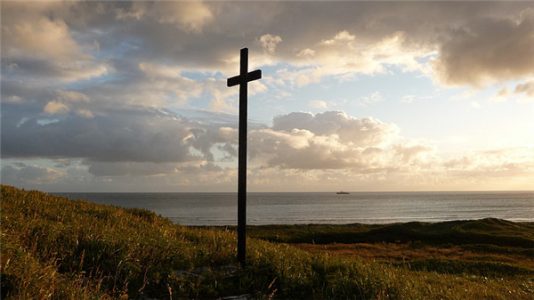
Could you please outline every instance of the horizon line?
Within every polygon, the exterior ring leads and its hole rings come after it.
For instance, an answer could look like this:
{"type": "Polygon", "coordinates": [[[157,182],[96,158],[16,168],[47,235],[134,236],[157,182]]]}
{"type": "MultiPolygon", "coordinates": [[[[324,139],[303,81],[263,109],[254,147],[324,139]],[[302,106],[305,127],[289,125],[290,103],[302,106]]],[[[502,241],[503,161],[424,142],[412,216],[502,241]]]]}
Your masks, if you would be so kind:
{"type": "MultiPolygon", "coordinates": [[[[356,191],[349,191],[343,190],[343,192],[355,193],[489,193],[493,192],[495,193],[518,192],[534,192],[534,190],[523,190],[520,189],[516,190],[403,190],[381,191],[376,190],[356,191]]],[[[223,194],[237,194],[237,191],[171,191],[167,192],[139,191],[95,191],[45,191],[43,192],[54,194],[85,193],[98,193],[129,194],[140,194],[144,193],[151,194],[167,194],[171,193],[180,194],[180,193],[187,194],[213,194],[218,193],[223,194]]],[[[247,194],[260,193],[270,194],[281,193],[335,193],[340,191],[330,190],[328,191],[257,191],[248,191],[247,194]]],[[[27,190],[36,190],[34,189],[24,189],[27,190]]]]}

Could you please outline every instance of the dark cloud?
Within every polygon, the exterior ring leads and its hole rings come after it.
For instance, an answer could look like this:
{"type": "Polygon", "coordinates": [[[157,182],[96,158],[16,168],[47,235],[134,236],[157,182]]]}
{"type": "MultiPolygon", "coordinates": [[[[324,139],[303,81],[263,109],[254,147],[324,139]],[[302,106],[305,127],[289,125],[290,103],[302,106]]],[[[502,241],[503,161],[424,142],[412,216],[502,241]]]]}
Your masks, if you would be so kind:
{"type": "Polygon", "coordinates": [[[15,185],[18,186],[25,186],[29,184],[39,185],[48,183],[53,182],[59,179],[64,176],[64,173],[55,169],[40,166],[30,165],[23,163],[18,162],[11,165],[7,165],[2,167],[1,171],[2,183],[15,185]]]}
{"type": "Polygon", "coordinates": [[[460,85],[464,84],[479,85],[499,81],[522,78],[534,75],[534,10],[527,10],[522,13],[511,18],[488,18],[471,20],[462,26],[453,28],[440,46],[440,54],[434,65],[441,80],[446,83],[460,85]]]}
{"type": "MultiPolygon", "coordinates": [[[[46,118],[41,116],[33,116],[24,120],[19,114],[20,119],[6,107],[3,112],[10,117],[2,119],[2,156],[8,158],[56,157],[77,158],[86,159],[90,161],[113,162],[127,161],[136,162],[179,162],[200,159],[204,157],[191,153],[190,148],[196,146],[198,151],[205,151],[203,135],[209,135],[209,127],[158,110],[136,109],[129,109],[110,111],[97,115],[93,118],[84,118],[71,114],[64,116],[46,118]]],[[[209,152],[202,152],[207,156],[209,152]]]]}

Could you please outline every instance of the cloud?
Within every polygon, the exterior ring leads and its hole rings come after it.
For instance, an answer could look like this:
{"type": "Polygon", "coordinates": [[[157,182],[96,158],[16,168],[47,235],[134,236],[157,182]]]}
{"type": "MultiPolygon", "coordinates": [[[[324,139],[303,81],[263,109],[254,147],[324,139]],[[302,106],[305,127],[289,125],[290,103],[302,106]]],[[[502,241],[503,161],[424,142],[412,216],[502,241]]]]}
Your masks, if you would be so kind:
{"type": "Polygon", "coordinates": [[[62,101],[74,103],[85,102],[89,102],[89,97],[85,94],[76,91],[68,90],[59,90],[57,91],[56,92],[58,101],[62,101]]]}
{"type": "Polygon", "coordinates": [[[158,5],[157,13],[162,23],[178,23],[183,29],[198,32],[200,32],[203,27],[213,19],[213,15],[208,6],[198,1],[190,1],[182,3],[174,2],[168,2],[162,5],[158,5]]]}
{"type": "MultiPolygon", "coordinates": [[[[104,75],[110,71],[109,66],[99,62],[89,54],[84,52],[82,48],[72,36],[68,26],[62,18],[50,18],[44,15],[48,7],[46,3],[35,5],[35,8],[29,8],[27,4],[21,3],[4,3],[2,9],[2,57],[3,73],[21,78],[39,80],[54,78],[69,82],[87,79],[104,75]]],[[[50,5],[51,10],[57,6],[50,5]]]]}
{"type": "Polygon", "coordinates": [[[184,106],[191,98],[200,96],[204,88],[201,82],[190,79],[182,75],[182,71],[180,67],[157,64],[147,63],[142,62],[138,66],[145,78],[134,79],[129,83],[133,85],[129,88],[128,99],[135,99],[136,104],[142,104],[146,105],[148,101],[151,106],[156,106],[160,107],[165,105],[170,102],[174,102],[178,105],[184,106]]]}
{"type": "Polygon", "coordinates": [[[378,103],[378,102],[382,102],[384,99],[381,93],[377,91],[376,91],[367,96],[365,96],[359,99],[359,104],[363,106],[367,106],[378,103]]]}
{"type": "Polygon", "coordinates": [[[271,54],[275,52],[277,44],[281,43],[282,42],[282,38],[280,36],[268,34],[265,34],[261,36],[259,40],[262,46],[265,50],[266,51],[271,54]]]}
{"type": "Polygon", "coordinates": [[[496,102],[503,102],[507,101],[510,94],[510,93],[506,87],[502,88],[501,88],[494,97],[492,97],[491,101],[496,102]]]}
{"type": "Polygon", "coordinates": [[[349,116],[342,112],[331,111],[313,115],[308,113],[292,113],[276,117],[273,121],[273,128],[253,130],[249,133],[250,139],[249,143],[252,162],[268,167],[275,167],[285,169],[318,169],[322,170],[337,169],[348,169],[357,172],[370,173],[396,169],[419,160],[422,164],[428,152],[433,151],[432,147],[414,142],[401,144],[401,138],[395,125],[383,123],[373,118],[356,118],[349,116]]]}
{"type": "Polygon", "coordinates": [[[294,70],[283,70],[278,76],[286,81],[297,86],[302,86],[318,82],[326,76],[337,76],[343,78],[349,78],[355,74],[365,74],[370,75],[386,72],[391,65],[399,66],[405,71],[423,70],[425,68],[417,60],[430,55],[431,49],[423,48],[416,45],[409,46],[406,42],[406,35],[402,32],[396,32],[377,41],[367,41],[359,38],[345,30],[337,33],[331,38],[319,41],[315,45],[299,50],[291,60],[298,68],[294,70]]]}
{"type": "Polygon", "coordinates": [[[78,109],[77,111],[76,109],[76,114],[84,118],[88,118],[89,119],[94,118],[94,116],[93,112],[87,109],[78,109]]]}
{"type": "Polygon", "coordinates": [[[84,58],[78,45],[71,37],[67,25],[61,20],[50,20],[43,17],[33,22],[27,20],[3,28],[4,39],[7,44],[5,56],[34,56],[51,59],[80,58],[84,58]]]}
{"type": "Polygon", "coordinates": [[[285,115],[275,117],[273,121],[273,130],[282,131],[291,131],[294,129],[303,129],[319,135],[337,135],[344,142],[350,142],[354,144],[378,144],[388,142],[391,137],[396,136],[398,129],[394,124],[387,124],[373,118],[355,118],[350,116],[343,112],[337,111],[329,111],[313,115],[309,113],[296,112],[285,115]]]}
{"type": "Polygon", "coordinates": [[[491,18],[475,19],[462,26],[451,29],[446,39],[441,43],[439,56],[434,63],[434,69],[442,83],[453,85],[465,85],[482,86],[487,84],[504,80],[520,79],[525,76],[530,76],[534,74],[534,60],[531,55],[534,51],[534,10],[527,10],[514,18],[491,18]]]}
{"type": "Polygon", "coordinates": [[[11,3],[3,6],[2,53],[21,52],[38,53],[38,41],[46,42],[42,52],[58,57],[70,57],[60,63],[19,57],[3,58],[4,72],[12,65],[11,76],[20,76],[54,74],[65,80],[74,81],[117,73],[120,78],[129,70],[120,70],[121,62],[114,56],[119,52],[126,60],[157,63],[164,65],[180,66],[183,70],[222,72],[226,75],[235,72],[237,54],[236,45],[249,45],[252,53],[266,53],[256,56],[251,63],[264,65],[289,64],[287,82],[300,86],[317,82],[327,75],[346,78],[359,74],[369,75],[386,72],[396,67],[404,71],[430,73],[428,69],[428,57],[436,58],[436,75],[447,84],[476,84],[482,81],[515,78],[532,69],[527,62],[522,66],[514,62],[508,71],[500,62],[492,66],[489,61],[503,62],[510,57],[515,62],[528,57],[531,39],[527,35],[532,25],[532,13],[525,9],[532,5],[525,3],[464,3],[456,5],[449,3],[314,3],[260,3],[202,2],[196,1],[172,2],[136,2],[62,3],[35,5],[11,3]],[[28,32],[26,40],[11,33],[21,27],[28,32]],[[461,65],[454,65],[458,58],[462,60],[461,65]],[[492,27],[484,32],[485,23],[492,27]],[[46,28],[46,32],[39,34],[39,30],[46,28]],[[249,24],[244,31],[242,24],[249,24]],[[460,55],[465,47],[465,56],[460,55]]]}
{"type": "Polygon", "coordinates": [[[315,55],[315,51],[309,48],[306,48],[301,50],[297,53],[297,57],[313,57],[315,55]]]}
{"type": "MultiPolygon", "coordinates": [[[[2,183],[27,188],[37,188],[52,191],[75,192],[96,190],[100,191],[159,192],[166,191],[170,192],[183,191],[231,191],[236,183],[237,173],[235,169],[219,167],[206,161],[175,164],[135,163],[130,162],[102,163],[94,162],[87,166],[83,161],[70,160],[68,164],[57,164],[53,167],[39,167],[14,160],[2,161],[2,183]],[[38,168],[30,171],[30,167],[38,168]]],[[[49,160],[50,164],[56,160],[49,160]]]]}
{"type": "Polygon", "coordinates": [[[461,177],[461,176],[478,178],[493,177],[518,176],[518,175],[531,176],[534,169],[534,148],[504,148],[472,152],[459,157],[454,158],[443,161],[443,166],[450,175],[461,177]]]}
{"type": "MultiPolygon", "coordinates": [[[[534,170],[534,150],[527,148],[497,149],[486,151],[479,151],[453,158],[447,158],[437,153],[435,147],[430,143],[402,137],[396,125],[383,123],[371,118],[353,118],[341,112],[327,112],[319,114],[296,113],[280,116],[274,119],[272,128],[252,130],[249,135],[249,143],[252,166],[282,170],[288,169],[303,170],[319,170],[327,172],[331,170],[350,176],[374,176],[375,180],[381,176],[398,179],[400,175],[410,177],[432,174],[444,182],[451,181],[450,176],[463,176],[480,180],[485,176],[489,177],[516,176],[520,174],[528,174],[534,170]]],[[[326,176],[327,173],[314,173],[317,177],[326,176]]]]}
{"type": "Polygon", "coordinates": [[[176,165],[168,163],[139,162],[108,162],[90,161],[92,162],[87,162],[89,174],[90,173],[96,176],[146,176],[170,174],[175,172],[177,168],[176,165]]]}
{"type": "Polygon", "coordinates": [[[524,94],[528,96],[529,97],[534,97],[534,80],[519,84],[515,87],[514,92],[516,94],[524,94]]]}
{"type": "Polygon", "coordinates": [[[1,171],[2,183],[13,184],[18,186],[30,184],[39,185],[48,183],[56,181],[62,178],[65,174],[62,172],[52,168],[37,166],[39,165],[28,165],[24,163],[19,163],[17,164],[7,165],[2,167],[1,171]]]}
{"type": "Polygon", "coordinates": [[[66,113],[70,110],[69,107],[62,103],[57,101],[49,101],[44,108],[44,112],[48,113],[49,114],[62,114],[66,113]]]}
{"type": "Polygon", "coordinates": [[[179,162],[199,159],[201,155],[190,153],[190,147],[197,143],[207,131],[206,127],[162,111],[143,109],[126,109],[102,113],[92,118],[81,118],[71,114],[51,122],[41,122],[38,116],[28,119],[22,124],[17,123],[17,117],[3,121],[2,142],[2,157],[13,158],[49,157],[80,158],[90,161],[111,162],[131,161],[136,162],[179,162]]]}
{"type": "MultiPolygon", "coordinates": [[[[122,110],[98,114],[90,118],[81,118],[62,110],[60,105],[53,113],[66,113],[62,117],[51,121],[42,121],[38,115],[21,123],[16,116],[3,121],[2,156],[6,158],[32,158],[36,157],[51,158],[61,157],[65,158],[82,159],[97,174],[107,174],[111,171],[102,171],[107,162],[111,166],[118,163],[116,170],[135,169],[145,165],[148,170],[169,170],[165,163],[184,163],[196,161],[214,161],[222,156],[235,157],[237,140],[236,123],[230,123],[208,124],[176,116],[163,111],[143,109],[131,110],[122,110]]],[[[335,168],[354,167],[364,163],[369,153],[383,153],[398,138],[396,126],[384,123],[372,118],[353,118],[341,112],[325,112],[320,114],[296,113],[275,117],[272,128],[259,128],[251,125],[250,138],[250,155],[260,162],[266,162],[271,166],[277,166],[295,168],[335,168]]]]}
{"type": "Polygon", "coordinates": [[[355,40],[355,36],[349,33],[349,32],[345,30],[338,33],[331,39],[321,41],[320,45],[321,44],[326,45],[334,45],[338,44],[338,45],[353,41],[355,40]]]}
{"type": "Polygon", "coordinates": [[[313,100],[309,102],[309,106],[316,109],[324,109],[328,108],[328,103],[326,101],[320,100],[313,100]]]}
{"type": "Polygon", "coordinates": [[[164,2],[133,2],[129,8],[118,8],[116,11],[116,19],[123,20],[134,19],[138,21],[146,17],[157,21],[162,24],[170,24],[175,25],[187,32],[191,32],[198,33],[202,31],[203,27],[210,23],[213,19],[214,15],[209,6],[199,1],[186,1],[184,2],[170,1],[164,2]]]}
{"type": "Polygon", "coordinates": [[[172,79],[183,78],[181,75],[182,71],[180,67],[176,67],[165,65],[158,65],[150,63],[140,63],[139,68],[144,74],[151,78],[163,79],[172,79]]]}
{"type": "MultiPolygon", "coordinates": [[[[3,164],[3,182],[22,184],[21,178],[29,177],[24,184],[39,183],[52,187],[67,183],[84,187],[83,182],[97,181],[100,186],[121,187],[135,190],[135,186],[150,183],[164,191],[179,186],[188,188],[203,186],[224,189],[235,183],[237,146],[236,119],[204,112],[188,119],[163,111],[140,109],[136,111],[116,111],[107,115],[97,115],[92,119],[76,118],[74,111],[52,122],[39,123],[37,119],[30,119],[17,126],[17,119],[12,112],[9,118],[3,120],[2,151],[3,160],[34,158],[56,160],[56,158],[69,159],[69,164],[57,164],[53,167],[26,168],[26,164],[3,164]]],[[[308,187],[316,190],[343,184],[349,185],[360,184],[369,188],[428,188],[439,182],[439,186],[453,186],[465,188],[465,182],[481,184],[503,179],[529,175],[534,169],[534,151],[528,148],[498,149],[445,157],[438,155],[432,144],[402,137],[397,126],[371,118],[356,118],[341,112],[332,111],[314,114],[296,112],[276,117],[272,126],[251,126],[249,134],[251,185],[256,188],[277,186],[281,189],[302,188],[308,187]]]]}
{"type": "Polygon", "coordinates": [[[400,101],[403,103],[410,104],[418,102],[425,101],[432,99],[432,96],[423,96],[415,95],[409,94],[411,95],[406,95],[402,96],[400,101]]]}

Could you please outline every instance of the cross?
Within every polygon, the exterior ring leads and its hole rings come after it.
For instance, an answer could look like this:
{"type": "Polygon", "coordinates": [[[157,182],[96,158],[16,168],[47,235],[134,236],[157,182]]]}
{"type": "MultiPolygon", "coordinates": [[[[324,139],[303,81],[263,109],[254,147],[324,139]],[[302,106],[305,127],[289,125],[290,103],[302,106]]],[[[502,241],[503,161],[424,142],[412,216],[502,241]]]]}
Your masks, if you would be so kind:
{"type": "Polygon", "coordinates": [[[244,48],[240,50],[240,74],[236,76],[227,79],[227,87],[239,85],[239,136],[238,159],[238,222],[237,231],[238,235],[237,248],[237,258],[241,265],[245,266],[246,240],[246,180],[247,158],[247,83],[251,81],[261,79],[261,70],[256,70],[248,73],[248,48],[244,48]]]}

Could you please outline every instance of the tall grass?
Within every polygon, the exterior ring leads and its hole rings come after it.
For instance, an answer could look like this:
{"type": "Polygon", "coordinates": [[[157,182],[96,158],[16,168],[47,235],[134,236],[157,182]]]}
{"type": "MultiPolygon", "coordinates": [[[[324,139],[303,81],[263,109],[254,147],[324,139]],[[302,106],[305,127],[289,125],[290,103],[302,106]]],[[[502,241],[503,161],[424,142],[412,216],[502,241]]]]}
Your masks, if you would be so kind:
{"type": "Polygon", "coordinates": [[[168,220],[142,209],[126,209],[80,201],[74,201],[35,191],[26,191],[7,186],[1,186],[1,271],[2,299],[92,299],[149,298],[169,299],[186,298],[214,298],[236,295],[246,295],[250,298],[323,299],[329,298],[384,299],[464,299],[477,297],[499,299],[530,299],[533,293],[532,278],[523,276],[492,278],[411,270],[360,259],[307,252],[286,244],[278,244],[255,239],[248,239],[247,266],[241,269],[235,262],[235,234],[231,231],[190,228],[173,224],[168,220]]]}
{"type": "Polygon", "coordinates": [[[516,223],[509,221],[492,218],[477,220],[465,220],[434,223],[413,222],[378,225],[357,224],[339,225],[278,225],[254,226],[248,231],[254,237],[276,242],[293,243],[307,243],[326,244],[335,242],[340,243],[375,242],[419,242],[434,245],[445,245],[449,244],[464,245],[470,245],[503,246],[507,248],[520,248],[525,250],[534,249],[534,223],[516,223]]]}

